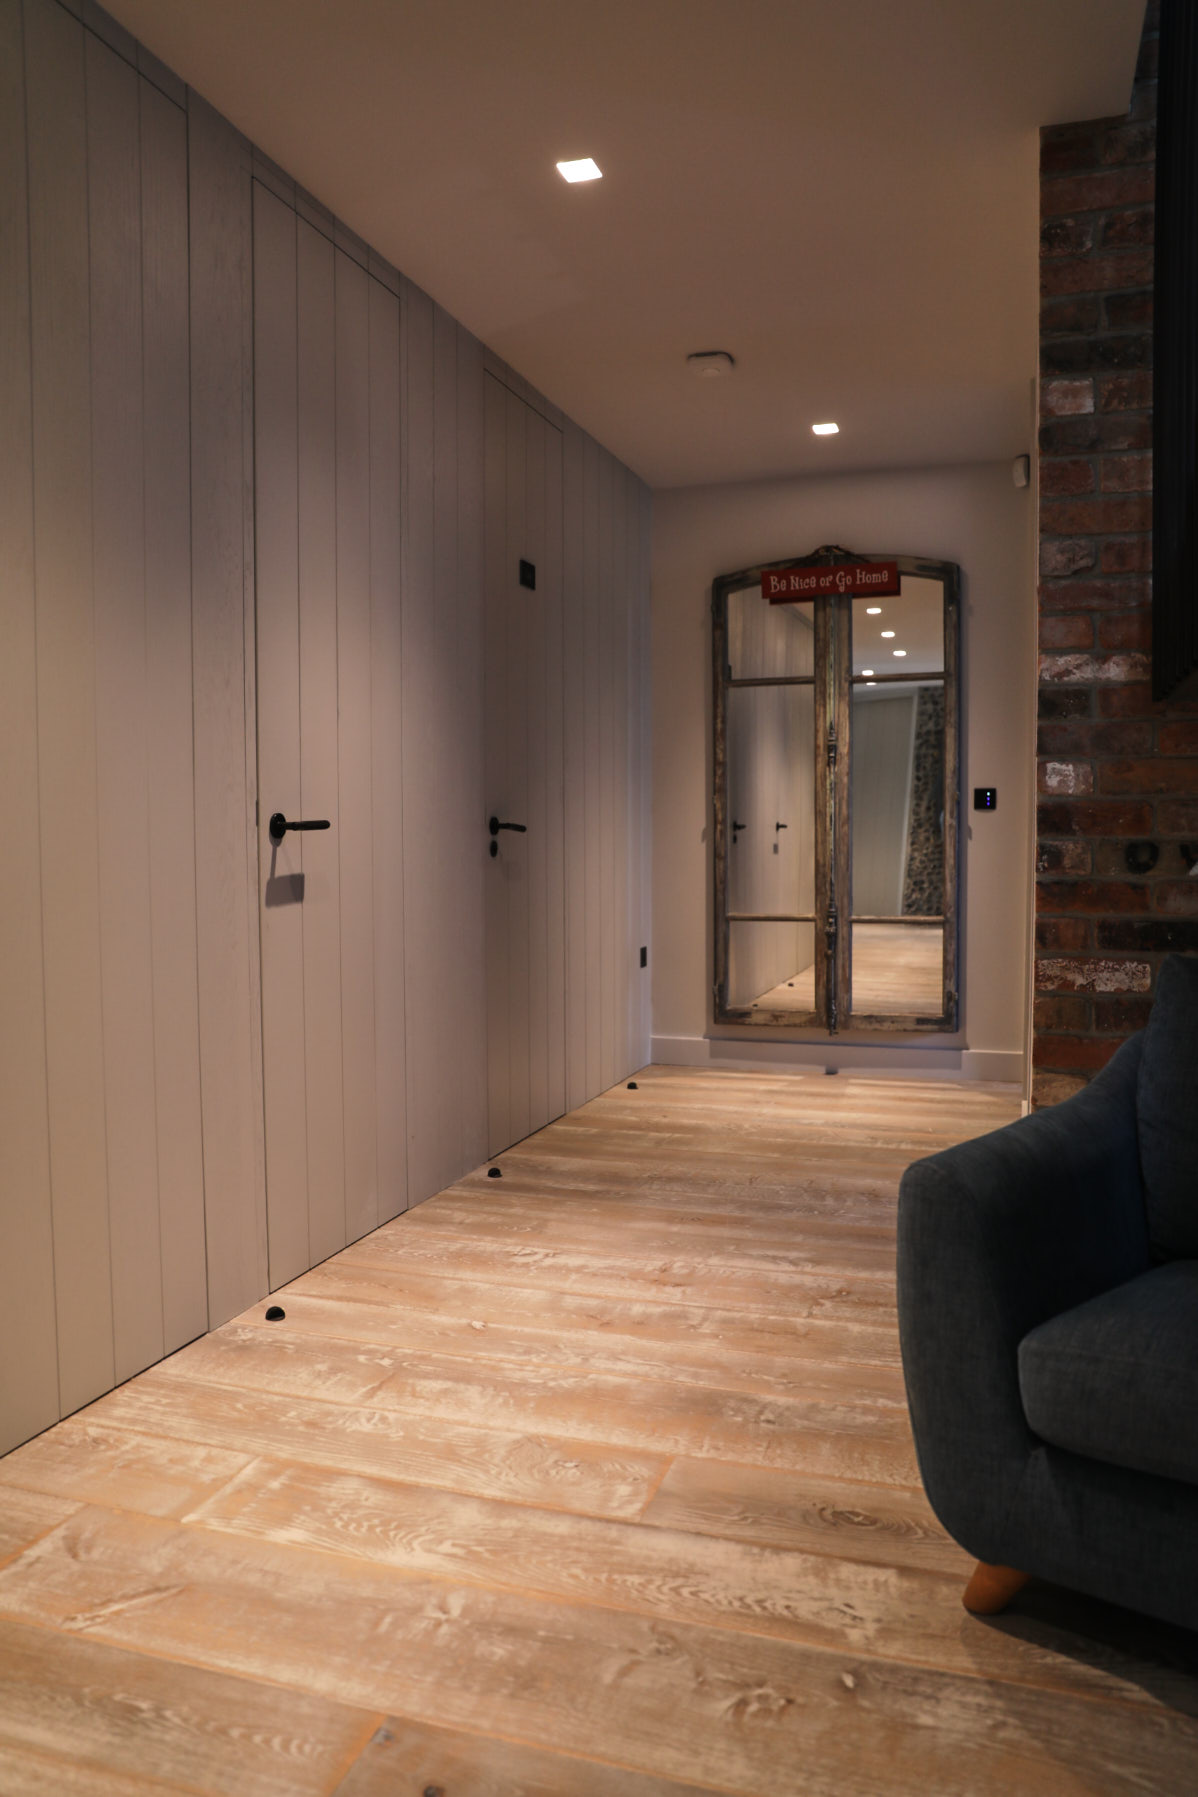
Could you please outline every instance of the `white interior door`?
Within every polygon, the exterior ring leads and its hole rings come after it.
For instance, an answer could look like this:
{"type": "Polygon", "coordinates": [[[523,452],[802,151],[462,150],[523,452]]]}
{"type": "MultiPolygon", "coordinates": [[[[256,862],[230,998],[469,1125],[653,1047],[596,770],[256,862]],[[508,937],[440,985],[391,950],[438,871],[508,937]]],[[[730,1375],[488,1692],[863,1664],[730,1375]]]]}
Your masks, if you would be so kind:
{"type": "Polygon", "coordinates": [[[400,777],[399,412],[399,301],[265,187],[254,186],[255,495],[263,1053],[270,1284],[275,1288],[403,1209],[406,1201],[400,777]],[[325,828],[281,832],[270,825],[276,815],[325,828]]]}
{"type": "Polygon", "coordinates": [[[565,848],[563,779],[562,433],[488,373],[485,384],[486,666],[485,686],[487,820],[480,820],[480,852],[487,855],[487,1016],[489,1151],[493,1155],[562,1114],[566,1107],[565,1056],[565,848]]]}

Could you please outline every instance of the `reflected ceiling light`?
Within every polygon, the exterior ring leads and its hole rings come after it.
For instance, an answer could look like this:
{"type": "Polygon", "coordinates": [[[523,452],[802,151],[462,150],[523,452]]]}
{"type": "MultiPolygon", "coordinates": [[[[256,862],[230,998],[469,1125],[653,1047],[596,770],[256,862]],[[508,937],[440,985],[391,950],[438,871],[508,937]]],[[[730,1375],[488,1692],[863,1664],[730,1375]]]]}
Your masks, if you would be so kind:
{"type": "Polygon", "coordinates": [[[868,676],[873,675],[874,671],[873,669],[862,669],[863,675],[868,676]]]}
{"type": "Polygon", "coordinates": [[[594,160],[589,157],[575,160],[558,161],[555,166],[565,181],[572,184],[594,180],[602,178],[602,172],[594,160]]]}
{"type": "Polygon", "coordinates": [[[838,434],[839,430],[839,426],[834,422],[816,423],[811,427],[814,434],[821,436],[827,436],[838,434]]]}
{"type": "Polygon", "coordinates": [[[880,615],[882,608],[879,606],[871,606],[866,608],[867,615],[880,615]]]}
{"type": "Polygon", "coordinates": [[[883,638],[889,639],[894,637],[896,633],[894,630],[884,630],[880,633],[883,638]]]}
{"type": "Polygon", "coordinates": [[[876,686],[877,682],[876,680],[868,680],[866,683],[867,686],[876,686]]]}
{"type": "Polygon", "coordinates": [[[907,655],[907,651],[903,649],[896,649],[891,652],[895,657],[904,657],[907,655]]]}

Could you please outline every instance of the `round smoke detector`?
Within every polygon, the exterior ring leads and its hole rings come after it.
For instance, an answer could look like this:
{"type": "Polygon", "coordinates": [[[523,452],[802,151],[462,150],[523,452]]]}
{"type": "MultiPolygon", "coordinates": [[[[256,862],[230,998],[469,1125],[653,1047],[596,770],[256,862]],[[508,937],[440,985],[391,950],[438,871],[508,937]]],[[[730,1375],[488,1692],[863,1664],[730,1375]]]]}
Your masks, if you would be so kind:
{"type": "Polygon", "coordinates": [[[730,353],[718,350],[691,353],[686,359],[688,367],[697,378],[704,380],[724,378],[732,374],[735,367],[735,359],[730,353]]]}

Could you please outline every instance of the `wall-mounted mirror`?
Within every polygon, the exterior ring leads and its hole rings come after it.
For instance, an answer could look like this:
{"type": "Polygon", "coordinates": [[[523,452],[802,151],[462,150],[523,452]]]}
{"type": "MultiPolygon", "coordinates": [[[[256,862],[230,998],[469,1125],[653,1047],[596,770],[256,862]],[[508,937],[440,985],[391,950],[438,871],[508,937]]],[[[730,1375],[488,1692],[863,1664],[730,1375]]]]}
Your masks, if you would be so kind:
{"type": "Polygon", "coordinates": [[[787,563],[774,563],[719,578],[713,587],[716,1022],[805,1029],[951,1030],[957,1026],[958,570],[954,564],[909,557],[862,556],[833,546],[787,563]]]}

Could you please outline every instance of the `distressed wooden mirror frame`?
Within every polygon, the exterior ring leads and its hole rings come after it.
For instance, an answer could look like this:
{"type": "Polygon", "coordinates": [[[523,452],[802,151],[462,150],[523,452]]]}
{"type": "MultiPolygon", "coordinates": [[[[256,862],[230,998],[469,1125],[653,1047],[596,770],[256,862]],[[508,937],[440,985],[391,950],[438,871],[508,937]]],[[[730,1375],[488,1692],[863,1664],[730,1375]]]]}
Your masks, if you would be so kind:
{"type": "MultiPolygon", "coordinates": [[[[960,682],[959,677],[960,570],[955,563],[919,557],[855,553],[830,544],[807,556],[766,563],[717,578],[712,587],[715,956],[714,1023],[783,1029],[793,1034],[813,1031],[952,1032],[958,1028],[960,682]],[[850,561],[896,561],[899,574],[939,581],[943,592],[944,657],[943,673],[907,675],[906,680],[942,680],[944,689],[944,773],[942,1006],[936,1013],[879,1014],[853,1010],[851,983],[851,925],[858,920],[845,910],[845,895],[851,894],[851,699],[853,686],[850,597],[821,597],[814,600],[814,676],[763,676],[732,679],[729,663],[729,595],[760,583],[764,571],[777,568],[833,566],[850,561]],[[815,903],[813,913],[729,913],[728,693],[740,686],[812,685],[814,697],[815,801],[815,903]],[[728,1004],[731,923],[736,922],[812,922],[815,935],[815,1004],[810,1012],[766,1010],[728,1004]]],[[[903,675],[880,677],[898,683],[903,675]]]]}

